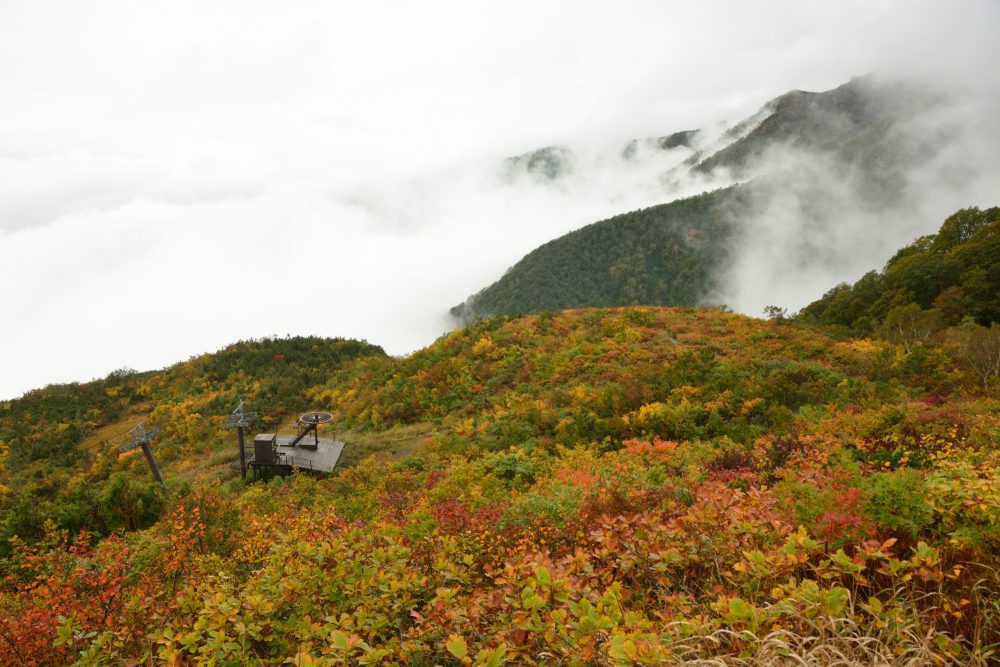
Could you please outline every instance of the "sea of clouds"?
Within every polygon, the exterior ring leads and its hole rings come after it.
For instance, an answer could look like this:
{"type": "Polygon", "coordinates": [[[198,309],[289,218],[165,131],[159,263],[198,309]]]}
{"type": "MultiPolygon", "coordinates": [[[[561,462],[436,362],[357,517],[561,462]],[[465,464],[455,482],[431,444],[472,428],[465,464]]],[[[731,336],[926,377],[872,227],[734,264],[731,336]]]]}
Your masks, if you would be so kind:
{"type": "Polygon", "coordinates": [[[789,273],[776,259],[798,251],[794,196],[754,221],[721,299],[752,315],[771,302],[795,309],[841,280],[855,279],[917,233],[927,233],[957,206],[996,204],[996,66],[1000,13],[995,2],[776,2],[763,9],[738,2],[507,2],[197,2],[41,1],[0,4],[0,336],[0,399],[53,382],[88,380],[122,367],[153,369],[250,337],[303,334],[364,338],[400,355],[426,345],[453,326],[446,310],[487,284],[537,245],[596,220],[725,184],[727,180],[665,179],[691,152],[643,150],[630,161],[621,156],[629,140],[702,127],[709,138],[789,89],[827,90],[860,73],[916,74],[960,92],[961,138],[943,147],[935,164],[912,171],[913,190],[925,193],[897,226],[855,216],[809,240],[807,247],[831,243],[854,261],[789,273]],[[549,145],[568,145],[575,155],[570,173],[553,181],[509,174],[504,158],[549,145]]]}

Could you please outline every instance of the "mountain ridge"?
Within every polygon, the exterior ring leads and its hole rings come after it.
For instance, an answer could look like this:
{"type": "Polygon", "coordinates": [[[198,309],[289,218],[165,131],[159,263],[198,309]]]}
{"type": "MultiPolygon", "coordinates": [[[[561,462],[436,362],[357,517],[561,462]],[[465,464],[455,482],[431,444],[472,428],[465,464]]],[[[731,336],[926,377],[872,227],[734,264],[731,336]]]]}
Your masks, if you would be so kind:
{"type": "MultiPolygon", "coordinates": [[[[686,164],[662,176],[668,185],[691,174],[735,176],[742,184],[727,191],[733,199],[718,195],[717,209],[729,218],[723,225],[714,219],[706,223],[706,233],[719,235],[708,257],[699,252],[682,253],[676,272],[660,251],[672,239],[656,237],[639,221],[634,225],[648,251],[635,256],[624,219],[639,219],[654,209],[668,222],[677,213],[676,225],[691,225],[684,215],[698,196],[626,213],[594,223],[546,243],[517,262],[497,280],[449,311],[459,321],[482,316],[531,312],[541,308],[643,304],[692,306],[719,300],[717,288],[746,228],[745,220],[766,216],[773,203],[789,195],[799,198],[807,210],[811,201],[823,203],[830,178],[843,181],[858,208],[868,216],[906,203],[906,166],[934,154],[932,143],[919,137],[912,139],[906,128],[908,123],[942,103],[942,98],[905,82],[882,82],[868,75],[821,93],[791,91],[768,102],[754,115],[728,129],[729,139],[707,157],[695,151],[686,164]],[[617,274],[631,257],[658,269],[631,274],[632,287],[617,285],[617,274]],[[610,287],[576,292],[571,296],[558,284],[560,275],[577,284],[607,283],[610,287]],[[677,286],[688,277],[681,275],[688,260],[710,262],[691,283],[678,290],[677,286]],[[581,265],[567,271],[572,251],[592,245],[581,265]],[[547,268],[546,257],[561,256],[557,264],[547,268]],[[607,292],[617,290],[618,300],[608,299],[607,292]],[[609,228],[619,231],[608,244],[609,228]]],[[[836,203],[832,201],[812,207],[819,215],[801,215],[799,224],[819,230],[836,224],[836,203]]],[[[690,131],[680,134],[690,139],[690,131]]]]}

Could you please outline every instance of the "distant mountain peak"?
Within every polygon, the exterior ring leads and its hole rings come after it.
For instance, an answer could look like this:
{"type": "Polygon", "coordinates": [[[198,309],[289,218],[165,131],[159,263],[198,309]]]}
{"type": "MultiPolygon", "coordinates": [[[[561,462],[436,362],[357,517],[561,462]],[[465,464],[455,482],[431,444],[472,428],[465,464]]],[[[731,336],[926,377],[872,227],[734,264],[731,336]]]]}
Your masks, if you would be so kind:
{"type": "Polygon", "coordinates": [[[570,149],[560,146],[553,145],[507,158],[504,162],[504,170],[508,179],[514,179],[520,176],[527,176],[541,180],[556,180],[572,173],[575,156],[570,149]]]}
{"type": "MultiPolygon", "coordinates": [[[[912,166],[929,161],[948,142],[952,128],[938,126],[930,136],[912,130],[913,120],[928,121],[944,97],[917,84],[864,75],[827,91],[791,90],[766,102],[755,114],[719,133],[693,129],[628,142],[620,154],[604,156],[609,160],[639,161],[662,151],[685,149],[691,154],[660,175],[664,203],[623,214],[581,228],[537,248],[508,270],[499,280],[450,311],[460,319],[590,306],[659,305],[692,305],[743,298],[742,287],[727,297],[719,285],[732,283],[731,268],[745,245],[756,243],[755,229],[765,236],[776,233],[765,224],[775,205],[783,217],[784,232],[797,238],[787,243],[789,265],[808,272],[821,264],[824,271],[854,260],[858,250],[837,235],[850,208],[866,220],[903,207],[911,191],[907,175],[912,166]],[[743,184],[670,202],[670,192],[695,184],[719,188],[737,182],[743,184]]],[[[507,159],[508,172],[551,181],[570,175],[577,156],[568,148],[552,146],[507,159]]]]}

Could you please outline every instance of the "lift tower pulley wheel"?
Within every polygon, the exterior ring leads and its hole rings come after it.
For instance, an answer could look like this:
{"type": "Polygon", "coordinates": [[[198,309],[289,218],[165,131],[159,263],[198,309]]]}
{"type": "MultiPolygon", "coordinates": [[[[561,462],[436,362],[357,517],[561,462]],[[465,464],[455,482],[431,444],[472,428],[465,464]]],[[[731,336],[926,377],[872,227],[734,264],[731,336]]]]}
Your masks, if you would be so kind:
{"type": "Polygon", "coordinates": [[[301,415],[298,420],[298,423],[302,425],[310,425],[314,424],[327,423],[333,421],[333,415],[328,412],[308,412],[301,415]]]}
{"type": "Polygon", "coordinates": [[[334,416],[328,412],[308,412],[301,415],[297,421],[300,428],[299,434],[289,442],[287,446],[294,447],[310,432],[314,433],[315,444],[318,448],[319,441],[318,436],[318,428],[319,424],[331,422],[334,416]]]}

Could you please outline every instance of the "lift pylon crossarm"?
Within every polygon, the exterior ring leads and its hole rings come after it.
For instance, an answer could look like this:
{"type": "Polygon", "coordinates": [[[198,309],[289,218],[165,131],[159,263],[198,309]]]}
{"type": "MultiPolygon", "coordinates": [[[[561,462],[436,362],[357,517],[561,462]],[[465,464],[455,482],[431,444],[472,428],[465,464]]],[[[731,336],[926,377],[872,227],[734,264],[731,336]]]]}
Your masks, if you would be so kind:
{"type": "Polygon", "coordinates": [[[150,440],[159,433],[159,429],[155,428],[146,430],[144,422],[140,422],[137,426],[132,428],[128,432],[131,437],[130,441],[119,446],[119,451],[123,453],[137,448],[145,444],[149,444],[150,440]]]}
{"type": "Polygon", "coordinates": [[[244,428],[257,419],[257,413],[246,411],[244,401],[241,401],[237,407],[228,417],[224,425],[225,428],[244,428]]]}

